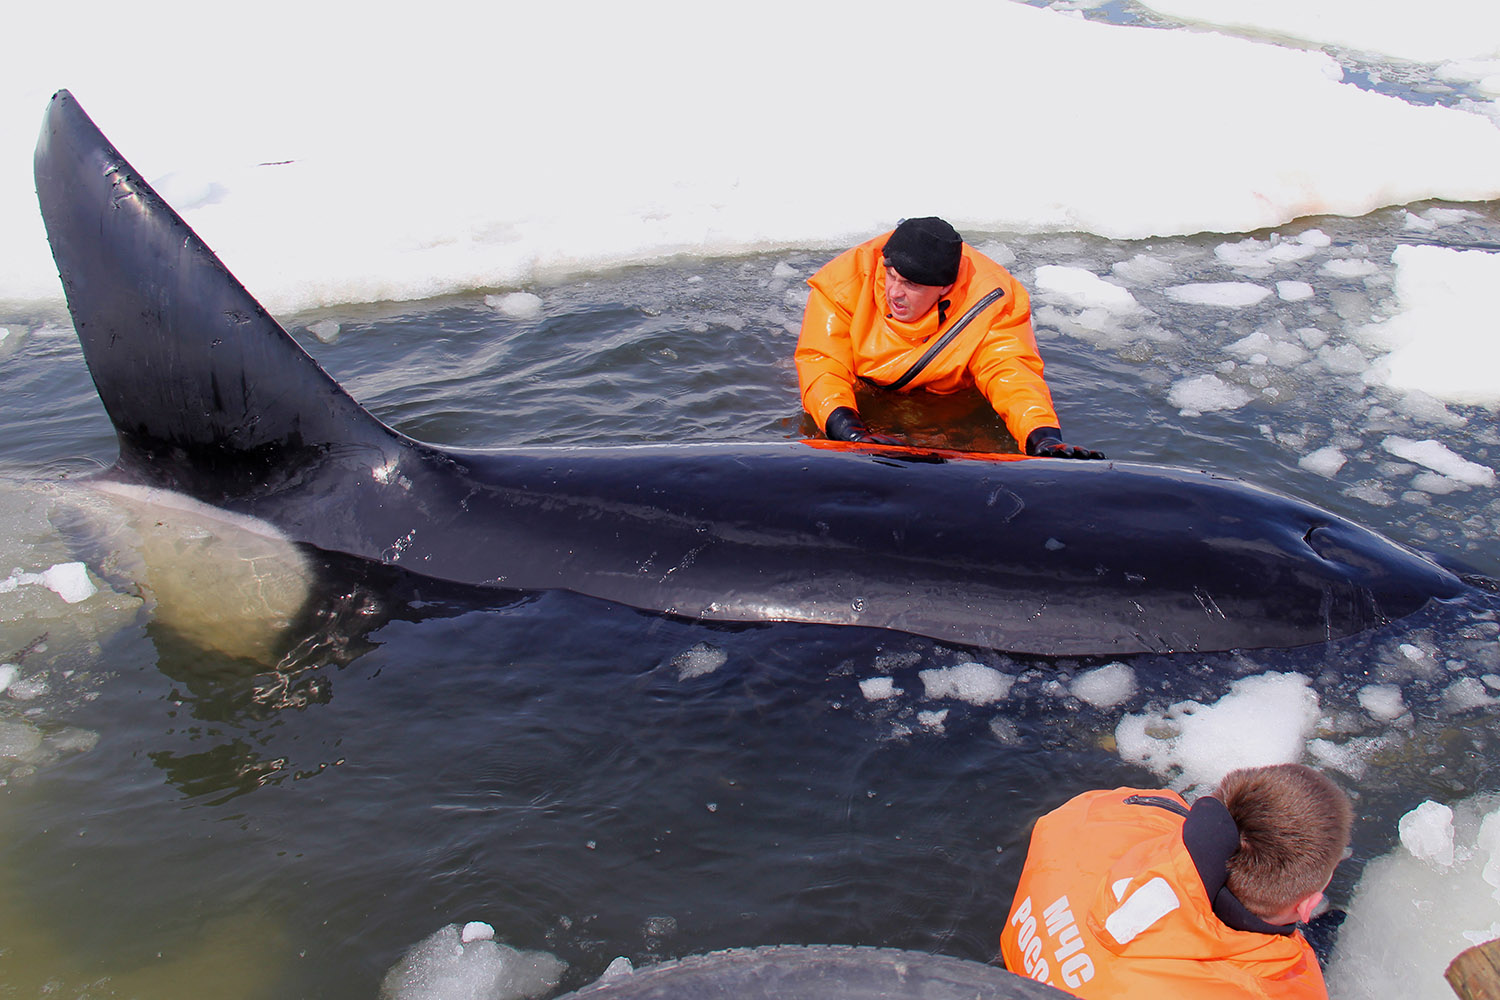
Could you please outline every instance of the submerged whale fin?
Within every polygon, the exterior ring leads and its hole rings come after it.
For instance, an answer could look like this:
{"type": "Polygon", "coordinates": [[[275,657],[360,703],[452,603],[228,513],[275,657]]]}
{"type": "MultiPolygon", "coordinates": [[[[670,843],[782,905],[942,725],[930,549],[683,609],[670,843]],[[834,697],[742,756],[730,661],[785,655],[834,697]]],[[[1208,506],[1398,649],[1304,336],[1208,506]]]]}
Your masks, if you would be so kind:
{"type": "Polygon", "coordinates": [[[65,89],[52,97],[34,154],[35,181],[46,229],[84,355],[120,443],[119,470],[125,475],[210,500],[275,485],[329,451],[356,448],[392,455],[405,441],[366,411],[299,346],[115,148],[65,89]]]}

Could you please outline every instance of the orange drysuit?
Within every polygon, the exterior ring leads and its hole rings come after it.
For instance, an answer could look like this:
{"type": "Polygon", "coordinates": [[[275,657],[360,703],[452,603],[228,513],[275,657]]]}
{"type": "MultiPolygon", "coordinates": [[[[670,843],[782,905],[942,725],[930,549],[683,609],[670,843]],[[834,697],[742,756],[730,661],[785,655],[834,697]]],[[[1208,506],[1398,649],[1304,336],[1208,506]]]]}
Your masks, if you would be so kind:
{"type": "Polygon", "coordinates": [[[958,276],[943,303],[915,322],[902,322],[888,315],[882,249],[891,234],[886,233],[840,254],[809,279],[811,290],[795,355],[803,407],[823,429],[831,412],[841,406],[856,410],[854,379],[888,387],[897,382],[980,301],[997,289],[1001,294],[972,317],[963,330],[902,387],[949,393],[975,385],[1005,421],[1012,436],[1022,445],[1037,427],[1059,427],[1032,329],[1029,297],[1024,287],[999,265],[964,243],[958,276]]]}
{"type": "Polygon", "coordinates": [[[1225,860],[1238,844],[1238,835],[1221,802],[1201,798],[1190,813],[1182,798],[1171,792],[1124,788],[1084,793],[1038,820],[1015,899],[1000,939],[1006,968],[1089,1000],[1276,998],[1283,1000],[1326,1000],[1327,994],[1316,956],[1294,925],[1268,925],[1243,908],[1223,886],[1225,860]],[[1201,832],[1217,810],[1228,825],[1227,841],[1217,850],[1203,848],[1201,832]]]}

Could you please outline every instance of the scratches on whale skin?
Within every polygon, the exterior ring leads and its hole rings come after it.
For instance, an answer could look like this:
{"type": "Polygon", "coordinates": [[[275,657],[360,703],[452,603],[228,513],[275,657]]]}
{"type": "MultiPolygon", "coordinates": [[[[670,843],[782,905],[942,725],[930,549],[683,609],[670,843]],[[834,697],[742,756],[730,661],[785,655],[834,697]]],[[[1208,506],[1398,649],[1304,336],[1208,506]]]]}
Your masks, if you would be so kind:
{"type": "Polygon", "coordinates": [[[417,529],[414,528],[390,543],[382,553],[381,558],[384,563],[398,563],[402,557],[411,547],[415,540],[417,529]]]}
{"type": "Polygon", "coordinates": [[[986,500],[986,506],[993,508],[999,503],[1002,497],[1008,498],[1008,513],[1002,508],[1000,515],[1000,523],[1008,523],[1024,511],[1026,504],[1022,498],[1002,484],[990,492],[986,500]]]}
{"type": "Polygon", "coordinates": [[[705,542],[690,549],[679,561],[676,565],[669,569],[658,578],[657,583],[665,583],[672,575],[680,570],[685,570],[691,567],[701,553],[707,549],[711,543],[705,542]]]}
{"type": "Polygon", "coordinates": [[[1227,620],[1227,616],[1207,591],[1200,587],[1195,587],[1192,594],[1209,617],[1227,620]]]}

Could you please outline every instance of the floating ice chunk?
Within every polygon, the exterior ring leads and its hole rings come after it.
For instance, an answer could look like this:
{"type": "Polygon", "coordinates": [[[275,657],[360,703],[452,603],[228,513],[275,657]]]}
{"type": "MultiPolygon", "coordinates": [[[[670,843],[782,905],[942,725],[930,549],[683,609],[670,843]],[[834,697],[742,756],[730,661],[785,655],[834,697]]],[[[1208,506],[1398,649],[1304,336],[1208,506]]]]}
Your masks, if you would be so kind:
{"type": "Polygon", "coordinates": [[[1265,268],[1270,266],[1266,258],[1271,245],[1268,241],[1261,241],[1252,237],[1238,242],[1221,244],[1216,247],[1214,253],[1219,260],[1232,267],[1265,268]]]}
{"type": "Polygon", "coordinates": [[[1383,489],[1380,485],[1369,480],[1365,480],[1343,491],[1344,495],[1361,500],[1374,506],[1381,507],[1389,506],[1394,502],[1390,494],[1383,489]]]}
{"type": "Polygon", "coordinates": [[[1443,496],[1469,488],[1465,484],[1433,472],[1422,471],[1413,477],[1411,483],[1413,489],[1422,493],[1439,496],[1443,496]]]}
{"type": "Polygon", "coordinates": [[[90,581],[85,564],[80,561],[55,565],[39,573],[28,573],[18,568],[7,578],[0,581],[0,593],[13,592],[23,585],[41,585],[54,592],[65,602],[71,604],[85,600],[97,592],[97,587],[90,581]]]}
{"type": "Polygon", "coordinates": [[[1398,646],[1399,652],[1410,661],[1417,662],[1429,661],[1428,653],[1419,646],[1409,643],[1403,643],[1398,646]]]}
{"type": "Polygon", "coordinates": [[[1278,295],[1283,301],[1292,302],[1302,301],[1312,298],[1314,294],[1313,286],[1307,282],[1288,280],[1276,282],[1276,290],[1278,295]]]}
{"type": "Polygon", "coordinates": [[[1344,258],[1327,261],[1320,269],[1321,272],[1337,277],[1364,277],[1378,273],[1379,267],[1371,261],[1363,259],[1344,258]]]}
{"type": "Polygon", "coordinates": [[[1174,704],[1165,711],[1124,716],[1115,731],[1120,758],[1146,766],[1165,778],[1173,776],[1173,787],[1211,786],[1235,768],[1298,761],[1304,753],[1304,742],[1319,718],[1318,696],[1304,675],[1270,673],[1237,680],[1223,697],[1211,706],[1189,701],[1174,704]]]}
{"type": "Polygon", "coordinates": [[[57,594],[67,603],[71,604],[83,601],[97,593],[97,588],[89,579],[85,564],[80,561],[54,565],[42,573],[42,584],[57,594]]]}
{"type": "Polygon", "coordinates": [[[896,686],[893,678],[888,676],[862,679],[859,684],[862,693],[867,700],[874,701],[886,700],[903,693],[901,689],[896,686]]]}
{"type": "Polygon", "coordinates": [[[1082,701],[1097,708],[1111,708],[1124,703],[1134,696],[1138,687],[1134,671],[1124,663],[1115,662],[1079,674],[1070,685],[1070,692],[1082,701]]]}
{"type": "Polygon", "coordinates": [[[685,680],[695,678],[713,673],[727,662],[728,655],[725,651],[706,642],[699,642],[689,649],[677,654],[670,662],[670,666],[676,670],[680,679],[685,680]]]}
{"type": "Polygon", "coordinates": [[[1472,486],[1493,486],[1497,483],[1495,469],[1464,459],[1436,440],[1417,441],[1392,434],[1382,442],[1382,448],[1399,457],[1424,466],[1444,476],[1472,486]]]}
{"type": "Polygon", "coordinates": [[[627,956],[616,956],[609,964],[600,977],[598,981],[603,982],[615,979],[632,974],[635,970],[633,964],[627,956]]]}
{"type": "Polygon", "coordinates": [[[1263,330],[1259,330],[1226,347],[1228,352],[1247,359],[1254,364],[1270,363],[1278,367],[1286,368],[1293,367],[1307,360],[1309,352],[1303,345],[1281,338],[1287,335],[1279,323],[1271,326],[1281,336],[1273,337],[1263,330]]]}
{"type": "Polygon", "coordinates": [[[460,935],[461,942],[467,944],[475,941],[492,940],[495,935],[493,927],[487,923],[480,921],[470,921],[463,926],[460,935]]]}
{"type": "Polygon", "coordinates": [[[1362,687],[1358,693],[1358,701],[1362,708],[1378,721],[1387,722],[1395,720],[1407,711],[1399,686],[1373,684],[1362,687]]]}
{"type": "Polygon", "coordinates": [[[1042,265],[1036,269],[1034,287],[1037,293],[1052,301],[1080,308],[1099,308],[1109,312],[1126,314],[1140,311],[1141,307],[1129,290],[1110,282],[1083,268],[1054,265],[1042,265]]]}
{"type": "Polygon", "coordinates": [[[924,710],[917,713],[918,723],[923,727],[934,732],[942,732],[949,712],[946,708],[941,710],[924,710]]]}
{"type": "Polygon", "coordinates": [[[91,751],[98,745],[100,737],[99,732],[71,727],[60,732],[51,734],[46,739],[49,748],[60,753],[85,753],[91,751]]]}
{"type": "Polygon", "coordinates": [[[1402,844],[1412,856],[1444,868],[1451,866],[1454,860],[1454,841],[1453,810],[1448,806],[1429,800],[1403,815],[1398,822],[1398,832],[1402,844]]]}
{"type": "Polygon", "coordinates": [[[1470,945],[1499,936],[1495,887],[1500,884],[1500,866],[1496,866],[1496,848],[1500,838],[1500,816],[1493,812],[1496,802],[1490,795],[1457,802],[1452,809],[1428,801],[1401,819],[1402,844],[1386,855],[1370,860],[1364,867],[1326,973],[1335,995],[1345,999],[1394,997],[1453,1000],[1443,972],[1455,956],[1470,945]],[[1431,850],[1441,857],[1451,849],[1451,864],[1444,865],[1416,853],[1431,850]]]}
{"type": "Polygon", "coordinates": [[[1017,258],[1015,252],[1002,242],[990,240],[980,243],[976,248],[983,254],[1006,268],[1011,268],[1016,262],[1017,258]]]}
{"type": "Polygon", "coordinates": [[[975,662],[969,662],[950,667],[923,670],[919,672],[926,699],[952,698],[976,705],[992,704],[1007,697],[1016,679],[995,669],[975,662]]]}
{"type": "Polygon", "coordinates": [[[641,929],[643,936],[649,941],[662,941],[677,934],[679,927],[677,919],[670,915],[659,914],[646,917],[641,929]]]}
{"type": "Polygon", "coordinates": [[[1146,254],[1137,254],[1128,260],[1115,263],[1111,268],[1112,274],[1136,286],[1154,286],[1165,283],[1177,272],[1169,261],[1146,254]]]}
{"type": "Polygon", "coordinates": [[[1500,282],[1500,254],[1478,250],[1462,250],[1404,244],[1391,254],[1396,267],[1394,287],[1399,310],[1387,320],[1365,323],[1352,329],[1355,338],[1386,355],[1365,377],[1367,381],[1402,391],[1418,390],[1447,403],[1493,406],[1500,404],[1500,380],[1493,376],[1500,368],[1500,337],[1494,336],[1493,291],[1500,282]]]}
{"type": "Polygon", "coordinates": [[[1244,282],[1206,282],[1168,287],[1165,291],[1166,296],[1175,302],[1226,308],[1242,308],[1257,304],[1271,294],[1271,290],[1256,284],[1244,282]]]}
{"type": "Polygon", "coordinates": [[[1173,385],[1167,400],[1185,416],[1198,415],[1207,412],[1237,409],[1255,398],[1250,392],[1225,382],[1215,375],[1209,374],[1181,381],[1173,385]]]}
{"type": "Polygon", "coordinates": [[[1454,427],[1460,427],[1468,424],[1468,418],[1454,413],[1441,401],[1419,390],[1410,390],[1398,401],[1398,409],[1403,413],[1420,421],[1454,427]]]}
{"type": "Polygon", "coordinates": [[[1411,231],[1424,232],[1431,232],[1437,228],[1436,224],[1409,211],[1404,211],[1403,216],[1403,229],[1411,231]]]}
{"type": "Polygon", "coordinates": [[[1340,374],[1355,374],[1367,371],[1370,367],[1368,359],[1356,345],[1346,343],[1335,346],[1326,345],[1318,351],[1317,355],[1322,364],[1331,371],[1340,374]]]}
{"type": "Polygon", "coordinates": [[[1316,327],[1299,327],[1295,332],[1303,344],[1311,350],[1318,350],[1326,344],[1329,338],[1329,333],[1316,327]]]}
{"type": "Polygon", "coordinates": [[[1482,821],[1474,844],[1484,863],[1481,876],[1488,885],[1500,889],[1500,810],[1486,815],[1482,821]]]}
{"type": "Polygon", "coordinates": [[[1347,459],[1341,450],[1333,446],[1326,446],[1302,456],[1298,461],[1299,466],[1326,478],[1333,478],[1345,464],[1347,459]]]}
{"type": "MultiPolygon", "coordinates": [[[[1422,213],[1419,217],[1424,223],[1434,227],[1440,227],[1460,224],[1470,219],[1479,218],[1478,214],[1470,210],[1435,206],[1422,213]]],[[[1500,68],[1500,61],[1486,64],[1500,68]]],[[[1472,62],[1468,65],[1477,65],[1472,62]]]]}
{"type": "Polygon", "coordinates": [[[1020,746],[1024,741],[1015,724],[1012,720],[998,716],[990,721],[988,728],[997,741],[1004,745],[1011,746],[1020,746]]]}
{"type": "Polygon", "coordinates": [[[1067,335],[1097,344],[1106,348],[1117,348],[1133,342],[1146,340],[1161,342],[1173,340],[1173,336],[1153,323],[1141,322],[1154,315],[1148,310],[1143,309],[1131,314],[1112,312],[1103,308],[1087,308],[1077,312],[1044,303],[1034,310],[1034,322],[1038,329],[1053,328],[1067,335]]]}
{"type": "Polygon", "coordinates": [[[1326,739],[1312,739],[1308,745],[1309,754],[1322,766],[1332,768],[1357,779],[1361,778],[1368,769],[1370,754],[1389,744],[1389,736],[1353,738],[1342,744],[1338,744],[1326,739]]]}
{"type": "Polygon", "coordinates": [[[47,680],[45,673],[17,679],[8,686],[6,692],[9,697],[17,701],[32,701],[50,692],[50,685],[47,680]]]}
{"type": "Polygon", "coordinates": [[[1286,241],[1260,241],[1253,238],[1248,238],[1239,242],[1222,244],[1215,248],[1215,256],[1230,267],[1252,270],[1267,270],[1283,263],[1292,263],[1306,259],[1316,254],[1327,243],[1319,243],[1316,239],[1309,241],[1301,239],[1286,241]]]}
{"type": "Polygon", "coordinates": [[[340,324],[330,319],[318,321],[308,325],[307,330],[319,341],[326,344],[331,344],[335,342],[341,329],[340,324]]]}
{"type": "Polygon", "coordinates": [[[538,951],[520,951],[487,939],[463,942],[458,924],[449,924],[414,946],[384,977],[380,991],[381,1000],[519,1000],[548,993],[557,985],[567,964],[550,954],[538,951]]]}
{"type": "Polygon", "coordinates": [[[2,693],[14,682],[19,674],[19,666],[15,664],[4,664],[0,666],[0,693],[2,693]]]}
{"type": "Polygon", "coordinates": [[[1476,678],[1466,677],[1455,681],[1445,689],[1443,696],[1444,707],[1449,711],[1456,713],[1496,704],[1497,699],[1490,695],[1483,682],[1476,678]]]}
{"type": "Polygon", "coordinates": [[[41,732],[29,723],[0,721],[0,757],[22,757],[41,746],[43,738],[41,732]]]}
{"type": "Polygon", "coordinates": [[[533,318],[541,313],[543,304],[542,299],[533,293],[525,292],[514,292],[502,295],[487,295],[484,300],[486,305],[510,317],[520,319],[533,318]]]}

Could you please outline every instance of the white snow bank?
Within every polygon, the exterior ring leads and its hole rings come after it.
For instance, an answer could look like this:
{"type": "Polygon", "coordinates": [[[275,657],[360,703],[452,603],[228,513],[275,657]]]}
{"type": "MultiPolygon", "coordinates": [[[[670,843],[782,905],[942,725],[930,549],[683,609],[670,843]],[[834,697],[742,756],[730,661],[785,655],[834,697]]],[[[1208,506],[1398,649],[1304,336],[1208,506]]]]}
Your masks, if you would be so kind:
{"type": "Polygon", "coordinates": [[[1432,63],[1500,55],[1500,5],[1472,0],[1430,0],[1416,5],[1406,0],[1139,0],[1148,9],[1183,22],[1217,27],[1262,37],[1320,45],[1331,45],[1418,62],[1432,63]]]}
{"type": "Polygon", "coordinates": [[[1346,85],[1329,57],[1197,31],[1112,26],[1012,2],[946,0],[942,19],[965,27],[926,47],[890,25],[911,14],[907,7],[783,1],[707,7],[681,0],[593,6],[583,24],[569,4],[478,5],[436,0],[414,18],[348,18],[341,8],[268,0],[234,21],[232,47],[206,35],[200,5],[163,0],[138,17],[101,17],[75,2],[20,7],[7,18],[7,81],[0,98],[0,301],[60,305],[61,293],[33,195],[30,158],[49,94],[66,86],[126,155],[274,313],[343,302],[422,298],[465,289],[513,288],[535,280],[675,254],[711,255],[795,247],[841,248],[915,214],[942,214],[965,232],[1084,231],[1121,238],[1201,232],[1249,232],[1319,213],[1361,215],[1381,205],[1500,197],[1500,130],[1479,114],[1408,104],[1346,85]],[[901,64],[911,79],[940,79],[948,92],[998,112],[909,135],[891,124],[933,119],[928,88],[879,86],[851,93],[849,53],[864,67],[901,64]],[[266,72],[266,53],[296,72],[266,72]],[[963,158],[912,154],[961,147],[963,158]],[[65,18],[68,44],[49,44],[65,18]]]}

